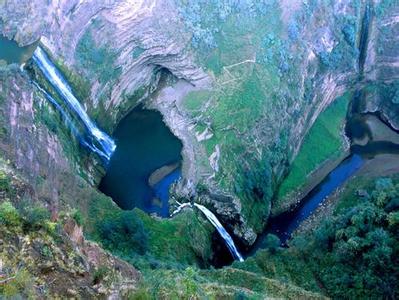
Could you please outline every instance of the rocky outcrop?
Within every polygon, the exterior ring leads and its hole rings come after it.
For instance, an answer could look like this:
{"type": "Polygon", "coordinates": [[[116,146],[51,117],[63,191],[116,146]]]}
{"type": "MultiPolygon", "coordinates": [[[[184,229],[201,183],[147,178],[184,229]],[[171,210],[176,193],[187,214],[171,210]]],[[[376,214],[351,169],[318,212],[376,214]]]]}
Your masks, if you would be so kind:
{"type": "Polygon", "coordinates": [[[399,130],[399,70],[399,41],[398,37],[399,31],[399,7],[393,3],[382,1],[375,4],[375,15],[371,24],[369,44],[367,51],[367,57],[365,63],[365,79],[375,87],[373,91],[368,91],[363,94],[363,99],[361,105],[362,112],[377,112],[384,121],[396,130],[399,130]]]}
{"type": "Polygon", "coordinates": [[[90,158],[83,156],[78,143],[72,139],[67,125],[63,123],[57,111],[44,99],[42,94],[31,84],[30,79],[26,73],[21,71],[14,65],[0,70],[0,109],[2,113],[0,120],[1,133],[0,138],[0,149],[2,158],[8,160],[15,169],[30,182],[33,188],[33,199],[39,199],[47,204],[48,208],[56,214],[63,206],[78,207],[85,211],[92,195],[96,193],[88,183],[79,174],[85,165],[90,166],[90,158]]]}
{"type": "MultiPolygon", "coordinates": [[[[33,231],[23,231],[19,226],[8,227],[0,224],[1,231],[0,236],[1,249],[0,256],[0,282],[1,288],[6,288],[4,284],[15,285],[23,291],[22,297],[33,297],[37,298],[48,297],[54,298],[59,297],[67,297],[91,299],[102,297],[114,297],[119,298],[135,291],[141,278],[140,273],[129,264],[116,258],[105,251],[95,243],[84,240],[83,236],[73,236],[73,232],[80,231],[73,219],[67,219],[65,225],[66,233],[57,233],[57,239],[44,229],[33,231]],[[4,283],[2,279],[9,280],[4,283]]],[[[5,295],[10,292],[5,291],[5,295]]]]}
{"type": "Polygon", "coordinates": [[[82,228],[74,218],[76,210],[71,211],[66,208],[47,214],[45,206],[49,204],[36,196],[37,187],[35,182],[27,181],[8,163],[0,159],[0,176],[1,180],[0,193],[0,294],[5,297],[40,298],[53,298],[64,297],[92,299],[111,297],[119,298],[136,291],[142,275],[129,264],[115,257],[101,248],[98,244],[84,239],[82,228]]]}

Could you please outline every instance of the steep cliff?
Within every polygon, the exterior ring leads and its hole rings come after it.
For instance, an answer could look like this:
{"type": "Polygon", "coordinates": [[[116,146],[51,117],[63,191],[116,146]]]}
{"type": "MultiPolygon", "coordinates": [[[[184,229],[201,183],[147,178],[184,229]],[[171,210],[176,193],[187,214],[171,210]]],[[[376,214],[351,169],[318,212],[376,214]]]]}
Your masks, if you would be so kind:
{"type": "MultiPolygon", "coordinates": [[[[36,19],[27,17],[37,3],[21,5],[18,14],[12,13],[13,1],[8,1],[2,12],[2,31],[25,45],[41,36],[41,41],[64,68],[66,73],[89,112],[103,128],[112,131],[119,119],[140,102],[159,110],[163,114],[165,122],[183,142],[183,179],[175,193],[187,196],[193,195],[214,210],[238,237],[250,245],[266,223],[271,210],[273,194],[299,149],[304,136],[321,112],[348,87],[357,74],[358,44],[365,1],[343,1],[332,3],[313,1],[309,3],[272,1],[263,3],[251,2],[236,4],[215,1],[197,3],[174,1],[59,1],[51,4],[39,3],[43,8],[41,25],[36,24],[36,19]],[[28,27],[32,30],[28,32],[18,29],[28,27]],[[165,80],[160,80],[162,74],[167,74],[165,80]]],[[[289,193],[282,202],[292,201],[295,197],[289,193]]]]}
{"type": "MultiPolygon", "coordinates": [[[[173,189],[172,206],[176,200],[200,202],[213,211],[245,249],[252,245],[272,214],[277,215],[295,205],[348,151],[349,144],[344,132],[348,108],[356,108],[358,113],[373,113],[395,130],[399,130],[399,99],[398,56],[399,4],[397,0],[285,1],[88,0],[26,1],[0,1],[0,32],[24,46],[39,40],[64,75],[89,114],[101,128],[111,134],[121,119],[138,104],[160,111],[167,127],[183,142],[183,177],[173,189]]],[[[68,130],[68,125],[31,82],[32,77],[46,85],[29,62],[26,69],[0,64],[0,213],[0,245],[5,246],[0,258],[0,276],[8,275],[4,283],[0,277],[0,289],[29,296],[31,276],[35,278],[34,295],[67,295],[73,297],[124,296],[133,291],[156,297],[205,297],[270,296],[290,298],[321,298],[323,289],[297,246],[275,258],[265,251],[243,265],[219,270],[199,271],[195,266],[208,267],[214,255],[211,248],[213,227],[198,214],[190,209],[173,218],[162,220],[137,210],[123,211],[96,189],[102,171],[98,160],[79,145],[68,130]],[[31,220],[31,210],[26,216],[26,203],[39,205],[52,213],[41,224],[31,220]],[[144,283],[136,269],[83,238],[82,229],[89,238],[141,270],[145,278],[144,283]],[[72,217],[75,208],[84,217],[83,228],[72,217]],[[41,259],[39,265],[32,264],[32,257],[41,259]],[[294,268],[287,262],[295,256],[294,268]],[[20,257],[23,267],[19,267],[15,257],[20,257]],[[277,280],[266,278],[272,272],[277,280]],[[3,286],[11,278],[12,285],[3,286]]]]}

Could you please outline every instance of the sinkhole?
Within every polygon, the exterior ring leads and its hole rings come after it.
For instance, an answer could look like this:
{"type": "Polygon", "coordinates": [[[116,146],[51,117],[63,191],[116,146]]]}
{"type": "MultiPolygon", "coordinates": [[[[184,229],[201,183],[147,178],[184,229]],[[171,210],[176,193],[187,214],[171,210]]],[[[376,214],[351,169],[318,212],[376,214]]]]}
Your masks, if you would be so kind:
{"type": "Polygon", "coordinates": [[[105,194],[111,197],[121,209],[130,210],[137,207],[148,213],[155,213],[162,217],[169,217],[169,187],[181,177],[182,143],[170,130],[162,120],[162,116],[158,111],[146,109],[140,105],[132,110],[127,116],[122,119],[116,128],[113,135],[117,147],[109,162],[105,175],[100,182],[99,189],[105,194]]]}

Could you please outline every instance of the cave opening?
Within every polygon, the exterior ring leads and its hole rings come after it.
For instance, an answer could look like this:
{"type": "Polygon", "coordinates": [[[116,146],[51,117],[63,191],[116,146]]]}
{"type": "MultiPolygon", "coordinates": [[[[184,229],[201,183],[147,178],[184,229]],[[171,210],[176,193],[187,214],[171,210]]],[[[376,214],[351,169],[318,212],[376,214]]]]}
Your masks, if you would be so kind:
{"type": "Polygon", "coordinates": [[[182,143],[170,130],[163,121],[161,113],[157,111],[145,109],[141,104],[126,115],[118,124],[113,134],[117,147],[109,162],[105,175],[100,182],[99,189],[105,194],[111,197],[120,208],[130,210],[137,207],[148,213],[155,213],[162,217],[169,217],[169,187],[181,177],[182,143]]]}

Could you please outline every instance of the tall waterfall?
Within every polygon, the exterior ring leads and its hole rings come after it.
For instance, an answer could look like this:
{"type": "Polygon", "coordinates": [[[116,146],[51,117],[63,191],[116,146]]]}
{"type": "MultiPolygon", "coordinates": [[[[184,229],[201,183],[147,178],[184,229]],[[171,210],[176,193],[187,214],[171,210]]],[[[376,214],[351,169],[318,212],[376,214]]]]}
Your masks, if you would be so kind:
{"type": "Polygon", "coordinates": [[[71,89],[67,82],[49,58],[42,48],[38,46],[33,55],[33,59],[46,78],[69,106],[79,117],[91,135],[101,147],[98,147],[94,144],[88,145],[91,149],[107,160],[109,160],[116,147],[116,145],[112,138],[98,128],[90,118],[77,99],[73,94],[71,89]]]}
{"type": "MultiPolygon", "coordinates": [[[[238,261],[243,262],[244,260],[242,256],[237,249],[235,245],[233,240],[230,235],[225,229],[223,226],[214,214],[204,206],[197,203],[192,204],[199,209],[206,217],[217,230],[220,235],[224,240],[234,258],[240,260],[238,261]]],[[[183,203],[185,204],[180,204],[180,205],[172,214],[172,216],[178,213],[183,209],[186,207],[192,207],[191,203],[183,203]]]]}
{"type": "Polygon", "coordinates": [[[68,114],[63,108],[62,106],[58,104],[56,100],[45,90],[41,87],[40,86],[40,85],[33,81],[33,83],[36,87],[46,98],[54,107],[60,114],[62,118],[72,133],[78,140],[81,145],[87,148],[91,151],[96,153],[100,156],[105,158],[108,159],[101,150],[97,148],[97,146],[86,139],[79,131],[75,126],[72,120],[68,114]]]}

